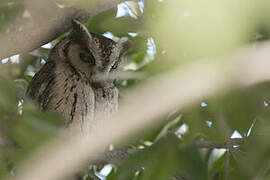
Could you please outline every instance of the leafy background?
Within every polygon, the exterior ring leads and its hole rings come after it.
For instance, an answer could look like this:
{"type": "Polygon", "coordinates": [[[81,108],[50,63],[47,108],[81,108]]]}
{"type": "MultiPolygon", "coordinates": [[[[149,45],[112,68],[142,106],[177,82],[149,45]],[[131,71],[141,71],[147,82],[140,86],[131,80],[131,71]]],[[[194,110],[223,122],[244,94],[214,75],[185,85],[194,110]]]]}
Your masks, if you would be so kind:
{"type": "MultiPolygon", "coordinates": [[[[92,179],[86,175],[90,171],[95,171],[100,178],[109,180],[144,179],[154,179],[158,180],[173,179],[228,179],[225,172],[229,171],[229,179],[269,179],[270,144],[268,139],[270,126],[269,119],[270,86],[268,81],[245,89],[237,89],[230,87],[231,91],[208,98],[203,99],[182,110],[174,109],[164,117],[159,117],[163,121],[139,132],[125,144],[119,145],[140,150],[119,165],[108,165],[82,170],[86,179],[92,179]],[[226,146],[231,138],[239,138],[243,140],[243,144],[230,147],[226,146]],[[195,142],[200,141],[214,143],[209,147],[198,147],[195,142]],[[227,160],[229,166],[225,167],[227,160]]],[[[118,82],[120,93],[147,82],[149,78],[172,70],[177,66],[184,66],[203,58],[218,58],[220,62],[245,45],[252,45],[255,49],[257,42],[269,39],[269,2],[264,0],[254,1],[230,1],[217,2],[213,0],[193,2],[185,0],[177,1],[155,0],[141,1],[135,2],[126,2],[119,4],[117,8],[101,13],[91,19],[85,24],[89,31],[114,39],[125,36],[131,38],[132,46],[126,55],[126,64],[123,70],[138,73],[138,77],[122,80],[118,82]]],[[[34,150],[57,135],[63,126],[63,120],[59,115],[48,112],[39,112],[33,103],[24,96],[25,91],[29,82],[33,76],[44,64],[50,49],[67,33],[30,53],[17,55],[1,60],[0,95],[0,179],[16,173],[16,165],[31,154],[34,150]]],[[[0,37],[4,35],[6,31],[13,31],[9,23],[19,16],[27,16],[28,9],[25,9],[22,2],[5,0],[0,2],[0,37]]],[[[126,97],[120,95],[120,101],[126,97]]],[[[26,24],[27,18],[23,18],[26,24]]],[[[110,147],[115,148],[116,144],[110,147]]]]}

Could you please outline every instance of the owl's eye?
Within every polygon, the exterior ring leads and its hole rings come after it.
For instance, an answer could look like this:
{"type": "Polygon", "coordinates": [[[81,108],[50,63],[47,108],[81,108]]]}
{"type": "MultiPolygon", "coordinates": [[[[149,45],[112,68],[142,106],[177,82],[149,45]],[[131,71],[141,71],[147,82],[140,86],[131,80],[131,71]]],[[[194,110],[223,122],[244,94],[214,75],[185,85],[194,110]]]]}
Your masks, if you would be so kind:
{"type": "Polygon", "coordinates": [[[84,62],[89,63],[93,65],[95,64],[95,60],[93,56],[90,52],[82,51],[81,51],[79,55],[80,59],[84,62]]]}

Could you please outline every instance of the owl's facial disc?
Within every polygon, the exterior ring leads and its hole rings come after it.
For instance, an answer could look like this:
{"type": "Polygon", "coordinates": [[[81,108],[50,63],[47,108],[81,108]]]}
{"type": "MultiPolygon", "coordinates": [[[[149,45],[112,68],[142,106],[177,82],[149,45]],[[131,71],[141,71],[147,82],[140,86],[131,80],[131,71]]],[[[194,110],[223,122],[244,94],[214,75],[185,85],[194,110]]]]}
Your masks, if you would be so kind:
{"type": "Polygon", "coordinates": [[[130,45],[130,41],[126,37],[122,38],[117,42],[98,34],[89,33],[87,29],[83,24],[76,20],[72,20],[73,28],[73,32],[71,35],[73,41],[77,42],[77,46],[71,46],[69,52],[69,57],[70,61],[80,72],[84,74],[93,81],[102,81],[104,82],[113,81],[113,78],[110,78],[111,74],[116,74],[119,70],[121,66],[123,60],[123,56],[125,52],[126,52],[130,45]]]}
{"type": "Polygon", "coordinates": [[[82,78],[90,80],[90,77],[96,72],[95,68],[96,68],[94,55],[91,52],[91,51],[84,46],[79,44],[76,42],[70,42],[69,45],[65,51],[66,57],[66,63],[69,64],[70,68],[70,70],[77,74],[82,78]]]}

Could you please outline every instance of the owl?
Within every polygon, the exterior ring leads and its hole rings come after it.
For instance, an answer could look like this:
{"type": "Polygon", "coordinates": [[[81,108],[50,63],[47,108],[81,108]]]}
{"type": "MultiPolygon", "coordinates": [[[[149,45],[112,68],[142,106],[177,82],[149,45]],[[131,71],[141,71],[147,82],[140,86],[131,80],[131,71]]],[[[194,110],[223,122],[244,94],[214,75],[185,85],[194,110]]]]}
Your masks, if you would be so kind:
{"type": "Polygon", "coordinates": [[[103,116],[102,118],[109,119],[110,115],[117,110],[118,104],[118,90],[115,85],[116,79],[116,75],[120,70],[123,63],[123,56],[131,44],[125,37],[116,42],[103,36],[88,32],[87,28],[77,20],[72,21],[73,28],[72,32],[66,37],[58,42],[51,51],[48,59],[44,66],[35,75],[29,84],[26,95],[38,103],[39,109],[57,112],[63,116],[69,129],[80,131],[84,133],[89,131],[94,125],[98,115],[99,114],[103,116]]]}

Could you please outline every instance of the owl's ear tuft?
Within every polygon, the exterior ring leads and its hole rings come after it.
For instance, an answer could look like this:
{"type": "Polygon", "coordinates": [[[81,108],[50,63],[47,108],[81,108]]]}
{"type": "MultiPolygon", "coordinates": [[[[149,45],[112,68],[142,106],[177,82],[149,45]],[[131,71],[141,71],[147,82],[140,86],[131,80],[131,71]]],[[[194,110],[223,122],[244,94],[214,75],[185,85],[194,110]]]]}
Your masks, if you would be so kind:
{"type": "Polygon", "coordinates": [[[72,19],[73,32],[72,33],[74,38],[80,41],[81,42],[83,42],[86,46],[90,42],[92,38],[91,34],[90,34],[85,26],[77,20],[76,19],[72,19]]]}
{"type": "Polygon", "coordinates": [[[117,43],[117,45],[120,50],[120,56],[121,56],[129,49],[131,45],[131,41],[126,37],[122,37],[117,43]]]}

